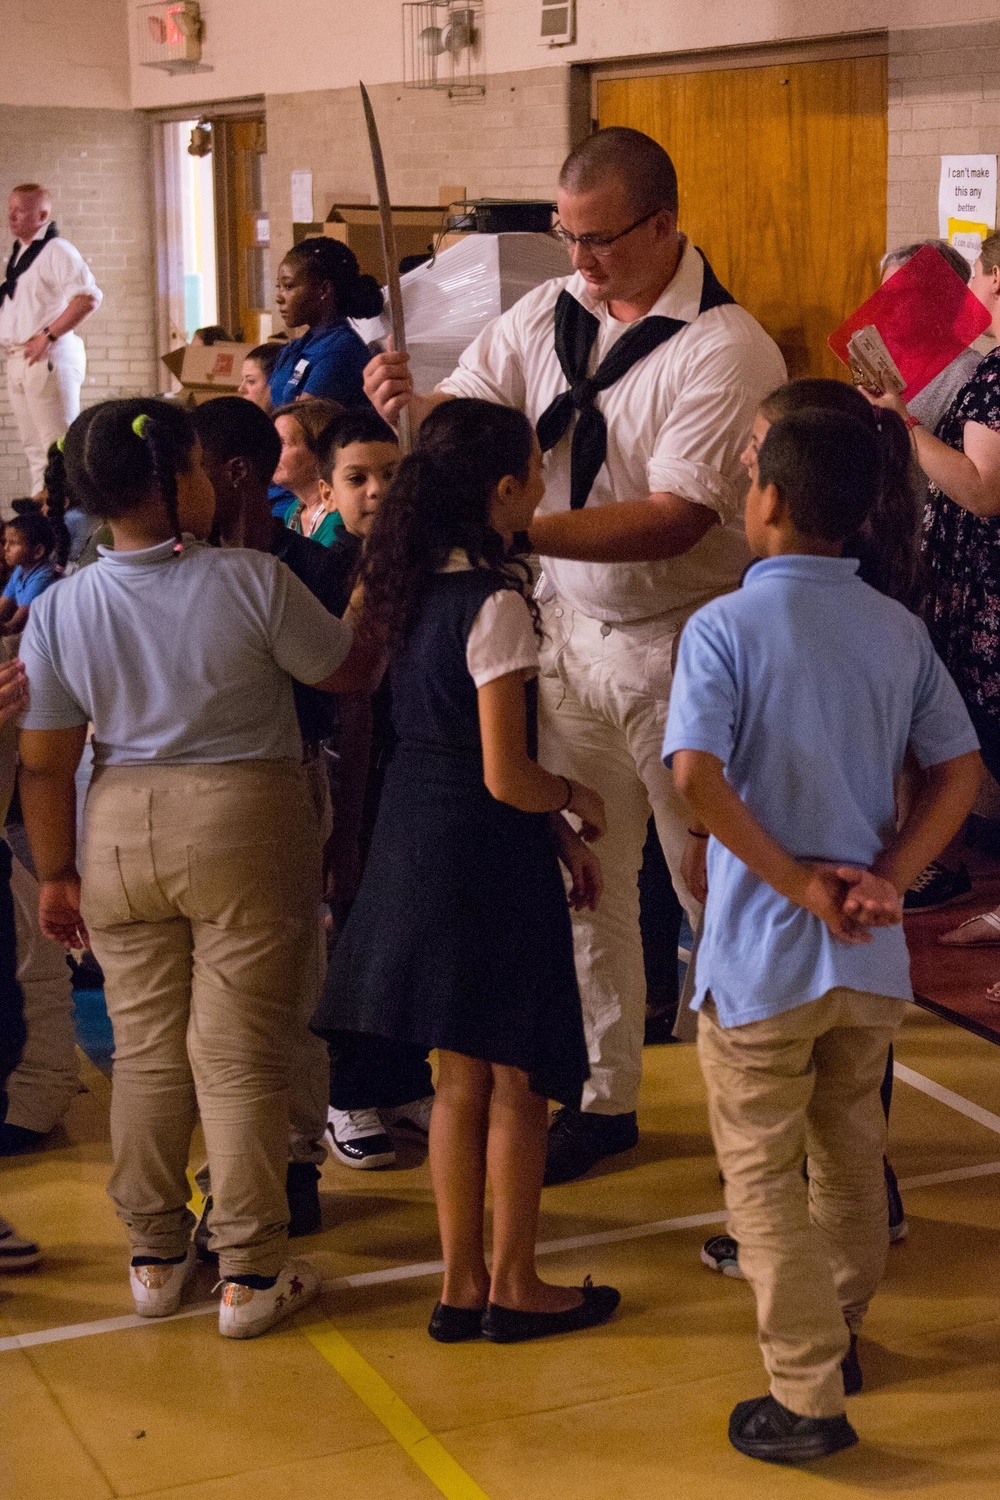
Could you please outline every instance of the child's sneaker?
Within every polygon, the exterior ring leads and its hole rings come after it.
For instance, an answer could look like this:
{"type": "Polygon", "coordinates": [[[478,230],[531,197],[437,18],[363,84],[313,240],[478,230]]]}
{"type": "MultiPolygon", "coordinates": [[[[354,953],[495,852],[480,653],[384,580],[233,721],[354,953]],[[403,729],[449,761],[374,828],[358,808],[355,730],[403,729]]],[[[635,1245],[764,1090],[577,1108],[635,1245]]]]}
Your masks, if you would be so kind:
{"type": "Polygon", "coordinates": [[[346,1111],[329,1107],[325,1138],[335,1158],[344,1165],[356,1169],[371,1169],[395,1165],[395,1150],[377,1111],[372,1109],[346,1111]]]}
{"type": "Polygon", "coordinates": [[[192,1243],[181,1261],[130,1266],[130,1285],[136,1312],[143,1317],[165,1317],[173,1315],[179,1308],[185,1283],[196,1261],[195,1247],[192,1243]]]}
{"type": "Polygon", "coordinates": [[[383,1109],[378,1112],[383,1123],[387,1127],[412,1137],[425,1147],[428,1143],[431,1111],[434,1099],[433,1094],[407,1104],[389,1109],[383,1109]]]}
{"type": "Polygon", "coordinates": [[[904,896],[903,903],[904,913],[928,912],[938,910],[961,900],[971,894],[973,888],[971,879],[965,865],[954,871],[937,861],[932,861],[917,877],[904,896]]]}
{"type": "Polygon", "coordinates": [[[706,1241],[700,1253],[702,1263],[712,1269],[732,1278],[745,1279],[744,1274],[738,1265],[738,1243],[731,1235],[719,1234],[706,1241]]]}
{"type": "Polygon", "coordinates": [[[38,1244],[19,1235],[11,1224],[0,1216],[0,1272],[17,1271],[29,1269],[37,1265],[41,1258],[41,1250],[38,1244]]]}
{"type": "Polygon", "coordinates": [[[224,1280],[219,1313],[219,1331],[222,1336],[235,1339],[244,1339],[257,1337],[310,1302],[317,1294],[321,1285],[319,1275],[309,1262],[298,1258],[287,1262],[278,1275],[274,1285],[265,1289],[255,1289],[236,1281],[224,1280]]]}

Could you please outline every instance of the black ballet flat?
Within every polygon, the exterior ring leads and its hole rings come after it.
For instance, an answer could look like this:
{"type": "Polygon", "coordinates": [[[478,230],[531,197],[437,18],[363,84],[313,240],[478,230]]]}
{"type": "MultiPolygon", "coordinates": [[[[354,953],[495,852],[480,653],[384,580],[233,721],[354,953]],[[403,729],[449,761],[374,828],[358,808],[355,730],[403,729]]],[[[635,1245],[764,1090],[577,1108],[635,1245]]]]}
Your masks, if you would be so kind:
{"type": "Polygon", "coordinates": [[[428,1334],[437,1341],[444,1343],[455,1343],[475,1340],[481,1337],[484,1314],[483,1309],[468,1309],[449,1306],[438,1301],[428,1325],[428,1334]]]}
{"type": "Polygon", "coordinates": [[[594,1286],[588,1276],[582,1288],[583,1301],[579,1306],[560,1313],[542,1313],[509,1309],[490,1302],[482,1319],[482,1335],[493,1343],[515,1343],[589,1328],[607,1321],[619,1305],[621,1293],[611,1286],[594,1286]]]}

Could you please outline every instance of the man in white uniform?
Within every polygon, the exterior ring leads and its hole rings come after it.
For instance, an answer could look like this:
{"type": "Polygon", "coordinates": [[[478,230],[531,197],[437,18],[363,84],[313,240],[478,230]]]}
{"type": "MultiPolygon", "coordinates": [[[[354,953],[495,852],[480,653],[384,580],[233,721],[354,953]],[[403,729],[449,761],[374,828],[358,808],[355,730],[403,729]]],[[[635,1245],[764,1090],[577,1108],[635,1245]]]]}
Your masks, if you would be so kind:
{"type": "Polygon", "coordinates": [[[101,304],[102,296],[90,269],[77,249],[60,235],[51,217],[51,197],[46,189],[38,184],[25,184],[13,189],[8,202],[8,221],[14,244],[0,288],[0,347],[6,355],[8,393],[29,468],[32,495],[41,492],[47,452],[51,443],[63,435],[80,410],[80,391],[86,368],[84,345],[74,330],[101,304]]]}
{"type": "Polygon", "coordinates": [[[408,402],[417,423],[438,400],[475,396],[518,407],[535,423],[547,460],[546,495],[526,540],[544,565],[540,746],[543,764],[596,788],[606,801],[608,832],[597,847],[604,871],[604,895],[597,911],[574,914],[576,956],[591,1063],[582,1110],[560,1110],[550,1134],[546,1182],[570,1181],[603,1157],[634,1146],[646,1008],[637,879],[651,809],[675,887],[693,923],[701,913],[680,875],[689,819],[661,759],[673,657],[685,618],[709,598],[736,587],[749,560],[741,520],[746,484],[739,458],[761,399],[787,378],[776,344],[719,284],[702,254],[677,231],[677,178],[667,152],[639,132],[616,127],[596,133],[571,154],[560,173],[559,226],[577,274],[544,283],[491,324],[462,356],[458,369],[429,398],[414,395],[403,356],[380,354],[366,371],[366,393],[390,419],[408,402]]]}

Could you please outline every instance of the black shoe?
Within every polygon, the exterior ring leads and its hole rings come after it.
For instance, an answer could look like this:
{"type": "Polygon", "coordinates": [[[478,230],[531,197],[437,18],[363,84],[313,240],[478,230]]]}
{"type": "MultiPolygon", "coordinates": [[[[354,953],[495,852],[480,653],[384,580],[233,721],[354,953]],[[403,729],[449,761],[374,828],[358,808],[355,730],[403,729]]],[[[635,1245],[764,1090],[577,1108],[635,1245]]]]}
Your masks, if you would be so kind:
{"type": "Polygon", "coordinates": [[[40,1148],[45,1139],[45,1132],[39,1132],[15,1125],[4,1123],[0,1128],[0,1156],[10,1156],[23,1154],[40,1148]]]}
{"type": "Polygon", "coordinates": [[[799,1464],[833,1454],[856,1444],[858,1437],[845,1415],[829,1418],[813,1418],[796,1415],[770,1395],[755,1399],[739,1403],[733,1410],[729,1425],[729,1441],[741,1453],[767,1462],[799,1464]]]}
{"type": "Polygon", "coordinates": [[[80,961],[76,961],[71,955],[67,955],[67,963],[71,970],[71,986],[72,990],[99,990],[104,988],[104,977],[103,970],[92,952],[85,950],[82,955],[80,961]]]}
{"type": "Polygon", "coordinates": [[[620,1303],[620,1291],[610,1286],[593,1286],[588,1276],[582,1288],[583,1300],[579,1306],[560,1313],[539,1313],[505,1308],[490,1302],[482,1318],[481,1330],[484,1337],[495,1343],[515,1343],[552,1335],[582,1330],[605,1322],[614,1312],[620,1303]]]}
{"type": "Polygon", "coordinates": [[[466,1309],[449,1306],[438,1301],[428,1325],[428,1334],[439,1343],[455,1343],[475,1340],[481,1338],[484,1309],[466,1309]]]}
{"type": "Polygon", "coordinates": [[[887,1194],[889,1238],[891,1243],[901,1243],[906,1240],[909,1230],[895,1172],[888,1160],[884,1157],[884,1170],[887,1194]]]}
{"type": "Polygon", "coordinates": [[[544,1185],[553,1185],[572,1181],[582,1176],[606,1156],[627,1151],[636,1145],[639,1137],[635,1112],[610,1115],[588,1113],[564,1107],[556,1114],[549,1129],[544,1185]]]}
{"type": "Polygon", "coordinates": [[[850,1337],[850,1345],[848,1353],[841,1362],[845,1396],[854,1396],[860,1394],[863,1388],[863,1374],[858,1355],[858,1342],[857,1335],[852,1333],[850,1337]]]}
{"type": "Polygon", "coordinates": [[[915,913],[939,910],[965,898],[972,892],[972,881],[964,864],[956,872],[936,861],[932,861],[919,875],[904,895],[903,904],[904,913],[915,913]]]}
{"type": "Polygon", "coordinates": [[[320,1175],[318,1168],[312,1163],[293,1162],[288,1165],[286,1179],[286,1189],[290,1218],[288,1229],[289,1238],[301,1237],[321,1232],[322,1222],[318,1186],[320,1175]]]}
{"type": "Polygon", "coordinates": [[[655,1012],[647,1012],[645,1020],[644,1041],[644,1046],[663,1045],[676,1043],[678,1039],[673,1034],[673,1029],[676,1022],[677,1012],[675,1008],[669,1011],[655,1012]]]}

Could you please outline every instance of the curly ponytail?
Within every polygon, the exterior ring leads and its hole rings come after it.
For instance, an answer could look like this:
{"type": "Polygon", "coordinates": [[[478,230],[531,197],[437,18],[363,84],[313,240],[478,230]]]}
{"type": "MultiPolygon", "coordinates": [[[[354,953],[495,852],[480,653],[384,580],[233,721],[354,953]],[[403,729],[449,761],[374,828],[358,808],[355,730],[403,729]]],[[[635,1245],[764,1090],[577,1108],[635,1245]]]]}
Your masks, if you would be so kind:
{"type": "Polygon", "coordinates": [[[875,432],[879,467],[877,498],[860,530],[844,544],[844,555],[859,558],[861,579],[879,591],[918,612],[926,585],[921,552],[921,513],[909,435],[904,422],[896,413],[873,406],[857,389],[840,381],[828,379],[801,379],[778,388],[761,404],[761,412],[770,422],[806,408],[840,411],[875,432]]]}
{"type": "Polygon", "coordinates": [[[49,446],[43,481],[46,497],[46,513],[53,535],[52,558],[61,569],[66,566],[72,542],[64,518],[68,500],[65,468],[62,449],[58,441],[49,446]]]}
{"type": "Polygon", "coordinates": [[[480,400],[456,399],[439,405],[422,424],[413,453],[404,458],[373,519],[362,566],[365,617],[372,630],[387,640],[390,651],[398,651],[413,625],[428,581],[445,564],[452,549],[463,549],[473,567],[484,567],[497,574],[497,586],[520,591],[538,617],[529,595],[531,578],[526,564],[508,558],[502,537],[489,523],[489,503],[500,481],[509,474],[527,480],[534,435],[529,421],[516,410],[480,400]]]}

